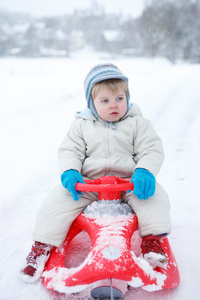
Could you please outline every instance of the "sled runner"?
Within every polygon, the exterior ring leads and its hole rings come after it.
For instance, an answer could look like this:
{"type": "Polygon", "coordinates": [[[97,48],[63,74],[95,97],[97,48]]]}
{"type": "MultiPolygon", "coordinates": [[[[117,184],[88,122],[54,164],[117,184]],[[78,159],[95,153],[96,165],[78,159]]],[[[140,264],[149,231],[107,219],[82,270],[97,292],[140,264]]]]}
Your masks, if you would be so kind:
{"type": "MultiPolygon", "coordinates": [[[[143,289],[150,291],[175,288],[179,283],[179,274],[177,265],[169,243],[167,237],[161,240],[162,246],[168,260],[167,269],[159,268],[153,269],[145,260],[134,252],[132,246],[132,236],[137,230],[137,217],[129,206],[125,203],[121,202],[121,191],[133,190],[133,184],[127,179],[112,176],[110,177],[104,177],[94,180],[87,180],[86,184],[76,183],[76,189],[80,191],[98,192],[99,201],[95,201],[80,214],[73,223],[61,248],[54,248],[46,266],[43,276],[43,284],[46,288],[67,294],[79,292],[96,282],[109,279],[112,284],[112,280],[119,280],[124,282],[129,286],[136,288],[140,287],[143,289]],[[70,243],[81,231],[86,231],[91,239],[91,245],[89,253],[82,263],[77,267],[68,269],[65,265],[65,257],[70,243]]],[[[109,288],[106,286],[97,288],[92,290],[91,295],[92,299],[97,299],[103,294],[106,299],[123,299],[122,292],[116,288],[109,288]]]]}

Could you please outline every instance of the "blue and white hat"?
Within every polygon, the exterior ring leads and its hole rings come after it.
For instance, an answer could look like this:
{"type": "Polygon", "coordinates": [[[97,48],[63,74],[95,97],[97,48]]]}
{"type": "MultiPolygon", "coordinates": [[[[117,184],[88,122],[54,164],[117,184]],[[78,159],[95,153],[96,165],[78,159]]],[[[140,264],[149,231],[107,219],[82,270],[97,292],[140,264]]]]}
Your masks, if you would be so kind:
{"type": "MultiPolygon", "coordinates": [[[[95,84],[101,81],[109,79],[120,79],[124,80],[127,84],[128,87],[128,79],[114,64],[108,63],[107,64],[103,64],[95,65],[90,71],[87,75],[84,82],[84,86],[87,103],[87,106],[92,112],[96,117],[99,117],[94,106],[91,94],[92,89],[95,84]]],[[[127,95],[127,107],[129,107],[129,102],[130,96],[128,91],[126,97],[127,95]]]]}

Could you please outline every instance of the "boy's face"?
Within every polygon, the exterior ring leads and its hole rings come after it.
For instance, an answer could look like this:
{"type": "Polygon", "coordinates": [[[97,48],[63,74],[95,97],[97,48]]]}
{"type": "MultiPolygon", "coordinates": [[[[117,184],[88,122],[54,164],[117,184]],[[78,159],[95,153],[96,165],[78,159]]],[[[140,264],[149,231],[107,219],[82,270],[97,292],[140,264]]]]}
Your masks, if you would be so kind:
{"type": "Polygon", "coordinates": [[[93,100],[94,101],[94,105],[98,114],[103,120],[111,122],[115,122],[122,118],[125,114],[127,110],[127,101],[125,92],[119,87],[116,91],[113,92],[113,91],[105,86],[102,86],[102,87],[96,96],[93,100]]]}

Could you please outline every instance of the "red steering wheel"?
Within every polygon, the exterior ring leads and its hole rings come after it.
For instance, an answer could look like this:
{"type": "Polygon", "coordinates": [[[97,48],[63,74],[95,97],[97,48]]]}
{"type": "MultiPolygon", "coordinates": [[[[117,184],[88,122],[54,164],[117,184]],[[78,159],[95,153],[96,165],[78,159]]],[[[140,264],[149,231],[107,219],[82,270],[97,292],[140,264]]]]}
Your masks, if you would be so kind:
{"type": "Polygon", "coordinates": [[[134,187],[132,182],[130,182],[130,178],[121,178],[114,176],[104,176],[97,179],[89,180],[85,180],[86,184],[81,183],[77,183],[76,186],[76,190],[86,192],[84,191],[93,192],[98,192],[99,198],[99,200],[109,200],[120,199],[121,197],[121,191],[133,190],[134,187]]]}

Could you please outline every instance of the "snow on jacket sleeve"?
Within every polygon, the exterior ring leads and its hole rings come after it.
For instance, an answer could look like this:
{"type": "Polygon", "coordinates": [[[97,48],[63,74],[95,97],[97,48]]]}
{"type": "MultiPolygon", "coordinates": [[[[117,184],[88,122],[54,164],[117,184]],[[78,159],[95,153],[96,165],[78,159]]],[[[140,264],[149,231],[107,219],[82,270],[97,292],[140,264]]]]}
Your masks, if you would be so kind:
{"type": "Polygon", "coordinates": [[[135,138],[134,143],[134,151],[135,155],[134,160],[137,164],[136,168],[143,168],[149,170],[155,177],[159,172],[161,167],[164,159],[164,152],[161,139],[160,138],[156,133],[149,121],[145,118],[137,117],[137,129],[135,138]]]}
{"type": "Polygon", "coordinates": [[[61,174],[66,171],[70,169],[74,169],[78,171],[79,172],[81,172],[83,162],[85,158],[86,147],[85,142],[82,136],[81,132],[80,119],[75,119],[70,128],[64,140],[58,150],[58,159],[60,167],[61,173],[61,174]]]}

